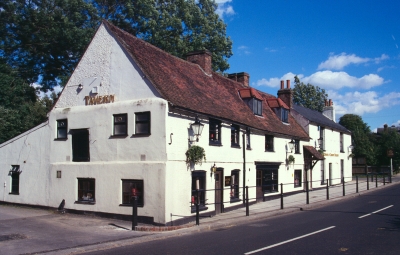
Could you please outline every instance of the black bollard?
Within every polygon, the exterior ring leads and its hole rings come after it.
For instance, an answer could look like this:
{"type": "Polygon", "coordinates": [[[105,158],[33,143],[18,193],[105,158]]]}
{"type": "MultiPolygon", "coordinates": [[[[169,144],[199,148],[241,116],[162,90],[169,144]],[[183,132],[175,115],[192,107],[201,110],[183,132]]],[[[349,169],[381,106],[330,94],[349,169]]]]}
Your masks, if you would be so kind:
{"type": "Polygon", "coordinates": [[[280,186],[281,184],[281,208],[282,210],[284,206],[283,205],[283,185],[281,182],[280,186]]]}
{"type": "Polygon", "coordinates": [[[327,178],[326,183],[326,195],[328,201],[329,199],[329,183],[327,178]]]}
{"type": "Polygon", "coordinates": [[[199,225],[199,202],[200,204],[199,199],[199,191],[200,190],[196,189],[197,198],[196,205],[196,225],[199,225]]]}
{"type": "Polygon", "coordinates": [[[132,196],[132,230],[135,230],[135,228],[137,225],[137,196],[132,196]]]}
{"type": "Polygon", "coordinates": [[[360,192],[358,190],[358,177],[356,174],[356,193],[360,192]]]}
{"type": "Polygon", "coordinates": [[[249,216],[249,203],[248,190],[248,186],[246,186],[246,216],[249,216]]]}

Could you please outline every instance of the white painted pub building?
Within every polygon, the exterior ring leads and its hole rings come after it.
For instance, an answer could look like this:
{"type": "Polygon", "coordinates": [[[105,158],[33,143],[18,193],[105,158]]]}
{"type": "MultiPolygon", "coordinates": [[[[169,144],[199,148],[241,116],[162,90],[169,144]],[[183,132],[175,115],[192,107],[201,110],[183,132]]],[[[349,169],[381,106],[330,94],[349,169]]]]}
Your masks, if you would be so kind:
{"type": "Polygon", "coordinates": [[[249,186],[249,198],[254,202],[280,192],[280,183],[284,183],[284,192],[303,191],[306,179],[312,189],[324,185],[325,179],[332,179],[332,185],[340,182],[339,176],[351,181],[351,160],[346,149],[351,145],[351,134],[332,119],[321,121],[312,119],[292,104],[290,82],[282,83],[277,97],[249,87],[249,75],[245,73],[230,74],[227,78],[211,70],[211,53],[205,50],[187,54],[187,60],[179,59],[135,37],[104,21],[101,25],[48,116],[48,121],[0,145],[0,182],[4,185],[0,192],[0,203],[35,205],[56,208],[64,198],[66,210],[117,215],[130,215],[132,190],[138,195],[138,216],[159,224],[167,224],[184,219],[193,219],[196,196],[192,190],[200,189],[199,203],[202,213],[218,213],[243,205],[243,186],[249,186]],[[205,149],[206,159],[202,164],[186,164],[186,152],[193,144],[205,149]],[[192,127],[197,119],[204,126],[201,135],[194,135],[192,127]],[[323,137],[323,148],[315,142],[323,137]],[[323,155],[317,151],[321,148],[325,150],[323,155]]]}

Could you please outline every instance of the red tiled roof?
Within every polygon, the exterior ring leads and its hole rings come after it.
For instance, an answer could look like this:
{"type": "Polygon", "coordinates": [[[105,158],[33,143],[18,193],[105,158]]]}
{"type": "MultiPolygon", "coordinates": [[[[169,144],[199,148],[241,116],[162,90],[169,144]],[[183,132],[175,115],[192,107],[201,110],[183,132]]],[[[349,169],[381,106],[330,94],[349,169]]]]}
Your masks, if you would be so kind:
{"type": "Polygon", "coordinates": [[[324,158],[324,156],[312,146],[304,145],[303,148],[304,150],[308,151],[308,152],[311,156],[313,161],[314,160],[323,160],[324,158]]]}
{"type": "Polygon", "coordinates": [[[239,94],[241,97],[242,98],[249,98],[253,97],[258,99],[261,100],[262,100],[262,98],[260,94],[253,88],[241,88],[243,89],[239,89],[239,94]]]}
{"type": "MultiPolygon", "coordinates": [[[[155,87],[162,97],[177,107],[213,117],[227,120],[270,133],[307,140],[309,137],[302,127],[290,115],[288,126],[282,123],[266,103],[263,104],[263,116],[259,117],[254,115],[251,109],[247,106],[239,95],[238,91],[246,87],[240,83],[232,80],[213,72],[212,75],[205,74],[201,68],[196,64],[191,63],[171,55],[160,49],[128,33],[105,21],[102,22],[112,33],[117,41],[121,44],[136,63],[145,75],[155,87]]],[[[250,92],[264,100],[268,98],[276,98],[273,96],[252,88],[250,92]]]]}
{"type": "Polygon", "coordinates": [[[277,108],[282,107],[289,110],[289,107],[279,98],[270,98],[266,100],[268,104],[271,108],[277,108]]]}

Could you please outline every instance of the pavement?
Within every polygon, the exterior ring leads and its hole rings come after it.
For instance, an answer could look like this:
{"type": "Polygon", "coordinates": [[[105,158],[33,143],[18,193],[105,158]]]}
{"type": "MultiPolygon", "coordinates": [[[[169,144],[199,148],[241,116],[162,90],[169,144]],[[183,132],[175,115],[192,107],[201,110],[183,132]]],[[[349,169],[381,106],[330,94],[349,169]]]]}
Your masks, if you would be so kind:
{"type": "MultiPolygon", "coordinates": [[[[193,222],[175,230],[167,231],[165,227],[162,232],[154,228],[159,231],[131,231],[131,221],[126,221],[100,217],[67,213],[62,214],[52,210],[37,209],[29,207],[0,204],[0,253],[8,255],[19,254],[81,254],[86,252],[102,250],[160,239],[189,234],[195,232],[228,227],[248,223],[273,216],[291,213],[318,207],[341,200],[347,199],[390,186],[400,184],[400,174],[393,176],[391,184],[384,185],[380,179],[376,188],[376,182],[369,182],[369,190],[367,190],[367,183],[365,178],[359,178],[358,194],[355,180],[345,183],[345,196],[343,196],[343,186],[339,185],[329,187],[329,200],[327,200],[326,189],[315,189],[309,192],[309,204],[306,204],[306,192],[283,196],[283,209],[281,209],[281,199],[278,198],[264,202],[256,203],[249,206],[249,216],[246,216],[246,208],[242,208],[223,213],[212,217],[200,217],[200,225],[195,225],[195,220],[193,216],[193,222]]],[[[153,229],[149,225],[139,224],[142,229],[149,230],[153,229]]]]}

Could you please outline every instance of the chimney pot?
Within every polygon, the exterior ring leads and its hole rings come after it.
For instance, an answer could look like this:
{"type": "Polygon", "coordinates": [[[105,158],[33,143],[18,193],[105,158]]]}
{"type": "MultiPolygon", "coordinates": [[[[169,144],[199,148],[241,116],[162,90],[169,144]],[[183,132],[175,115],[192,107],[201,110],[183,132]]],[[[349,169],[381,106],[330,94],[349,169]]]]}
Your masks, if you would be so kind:
{"type": "Polygon", "coordinates": [[[284,89],[284,80],[281,80],[280,89],[284,89]]]}
{"type": "Polygon", "coordinates": [[[290,89],[290,80],[287,80],[287,89],[290,89]]]}
{"type": "Polygon", "coordinates": [[[332,106],[333,104],[332,99],[329,99],[329,106],[332,106]]]}
{"type": "Polygon", "coordinates": [[[242,84],[246,87],[249,87],[249,74],[245,72],[240,72],[242,73],[236,73],[230,74],[229,73],[228,78],[236,81],[242,84]]]}

